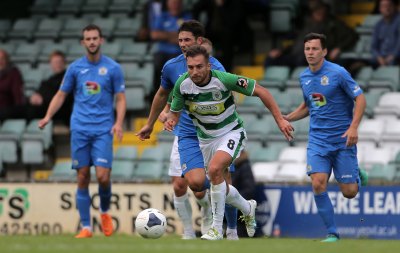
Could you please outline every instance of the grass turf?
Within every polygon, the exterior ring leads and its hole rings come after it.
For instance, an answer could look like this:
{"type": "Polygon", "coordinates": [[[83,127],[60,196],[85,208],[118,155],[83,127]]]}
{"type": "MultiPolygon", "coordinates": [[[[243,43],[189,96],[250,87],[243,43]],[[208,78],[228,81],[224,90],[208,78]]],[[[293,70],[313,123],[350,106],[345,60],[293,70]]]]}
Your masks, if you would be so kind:
{"type": "Polygon", "coordinates": [[[87,253],[94,252],[98,253],[102,252],[111,253],[128,252],[145,253],[143,252],[162,253],[170,253],[185,252],[202,253],[206,252],[249,253],[261,252],[265,253],[274,252],[291,253],[296,252],[313,253],[311,252],[338,253],[355,252],[368,253],[377,252],[381,253],[388,252],[393,252],[400,248],[400,241],[390,240],[373,240],[361,239],[357,240],[343,239],[336,243],[321,243],[319,239],[309,239],[281,238],[277,239],[265,238],[241,239],[238,241],[228,241],[224,239],[221,241],[183,240],[176,236],[165,236],[159,239],[154,240],[150,239],[144,239],[137,236],[117,235],[107,238],[103,236],[95,236],[89,239],[76,239],[71,235],[62,235],[58,236],[0,236],[0,253],[9,253],[27,252],[32,253],[41,252],[52,252],[50,253],[62,252],[87,253]]]}

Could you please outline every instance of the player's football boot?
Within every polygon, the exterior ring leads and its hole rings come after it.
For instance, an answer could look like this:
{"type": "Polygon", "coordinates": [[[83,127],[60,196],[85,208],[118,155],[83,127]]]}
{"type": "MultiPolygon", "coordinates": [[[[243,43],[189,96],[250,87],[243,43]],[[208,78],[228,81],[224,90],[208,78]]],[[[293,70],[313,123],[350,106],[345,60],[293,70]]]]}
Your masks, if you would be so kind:
{"type": "Polygon", "coordinates": [[[102,214],[101,215],[101,227],[104,235],[107,236],[111,236],[113,232],[113,227],[112,218],[109,214],[105,213],[104,213],[102,214]]]}
{"type": "Polygon", "coordinates": [[[255,233],[256,227],[255,213],[257,205],[257,202],[254,200],[249,200],[248,202],[250,206],[250,211],[248,215],[243,215],[239,218],[245,222],[247,232],[249,237],[253,237],[255,233]]]}
{"type": "Polygon", "coordinates": [[[79,232],[80,233],[76,235],[75,238],[91,238],[92,236],[92,231],[91,233],[90,229],[86,228],[84,228],[79,232]]]}
{"type": "Polygon", "coordinates": [[[202,238],[200,239],[205,240],[222,240],[223,238],[223,237],[216,229],[212,227],[213,228],[210,228],[208,232],[200,237],[202,238]]]}
{"type": "Polygon", "coordinates": [[[361,186],[366,186],[368,183],[368,175],[366,171],[362,169],[359,169],[359,175],[361,182],[361,186]]]}
{"type": "Polygon", "coordinates": [[[327,239],[325,239],[320,242],[329,242],[329,243],[333,242],[337,242],[339,239],[339,237],[337,235],[333,234],[327,234],[329,235],[325,238],[327,239]]]}
{"type": "Polygon", "coordinates": [[[226,239],[229,240],[239,240],[239,238],[236,231],[234,230],[232,230],[226,233],[226,239]]]}
{"type": "Polygon", "coordinates": [[[208,232],[212,225],[213,219],[212,213],[211,206],[206,207],[208,208],[201,207],[201,211],[200,209],[201,215],[201,219],[202,217],[201,224],[201,231],[202,235],[206,234],[208,232]]]}

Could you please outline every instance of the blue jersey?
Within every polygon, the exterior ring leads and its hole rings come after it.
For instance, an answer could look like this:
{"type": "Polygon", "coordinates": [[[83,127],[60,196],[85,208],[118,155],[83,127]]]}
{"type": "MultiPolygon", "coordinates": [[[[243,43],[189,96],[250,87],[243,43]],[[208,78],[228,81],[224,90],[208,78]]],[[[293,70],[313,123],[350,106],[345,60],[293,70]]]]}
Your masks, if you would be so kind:
{"type": "Polygon", "coordinates": [[[303,91],[304,99],[310,114],[310,121],[309,142],[323,145],[330,144],[338,144],[346,142],[346,138],[341,137],[349,127],[352,121],[353,117],[354,99],[364,92],[362,90],[343,67],[325,60],[322,66],[318,71],[313,72],[308,68],[300,74],[300,84],[303,91]]]}
{"type": "MultiPolygon", "coordinates": [[[[161,86],[165,89],[172,90],[176,82],[180,76],[187,72],[187,65],[185,56],[182,54],[174,58],[173,58],[166,62],[163,68],[161,78],[161,86]]],[[[195,127],[191,118],[187,114],[186,112],[182,111],[181,116],[179,122],[174,131],[175,135],[180,136],[197,136],[195,127]]],[[[213,57],[210,57],[209,61],[211,65],[211,69],[225,71],[224,67],[222,65],[218,60],[213,57]]]]}
{"type": "Polygon", "coordinates": [[[74,105],[71,117],[71,130],[75,130],[93,132],[105,132],[110,131],[114,123],[114,94],[124,92],[125,88],[123,73],[120,65],[110,58],[106,56],[102,55],[99,61],[94,63],[89,61],[86,56],[76,60],[69,66],[64,77],[60,90],[69,93],[73,92],[74,98],[74,105]]]}

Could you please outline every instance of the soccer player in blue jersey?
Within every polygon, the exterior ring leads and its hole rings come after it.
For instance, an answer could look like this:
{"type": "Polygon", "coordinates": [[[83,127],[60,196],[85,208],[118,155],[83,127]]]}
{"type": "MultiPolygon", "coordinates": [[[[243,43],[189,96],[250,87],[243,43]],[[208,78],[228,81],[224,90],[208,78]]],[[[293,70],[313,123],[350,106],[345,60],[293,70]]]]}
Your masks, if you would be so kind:
{"type": "Polygon", "coordinates": [[[304,101],[292,112],[285,117],[290,121],[295,121],[310,115],[310,123],[309,138],[307,150],[307,173],[311,179],[315,202],[319,213],[328,231],[328,237],[322,242],[335,242],[340,238],[334,219],[334,210],[327,191],[327,183],[332,171],[338,183],[343,196],[350,199],[356,196],[361,185],[365,185],[367,180],[366,174],[358,169],[357,152],[358,128],[366,106],[366,101],[362,90],[343,67],[325,60],[327,52],[326,45],[326,36],[322,34],[310,33],[304,37],[304,53],[309,66],[300,76],[299,80],[303,93],[304,101]]]}
{"type": "Polygon", "coordinates": [[[81,222],[82,228],[76,238],[87,238],[92,237],[92,233],[90,212],[91,200],[89,192],[90,168],[93,164],[96,169],[96,174],[99,185],[100,207],[102,231],[107,236],[111,236],[113,232],[112,217],[107,213],[109,209],[111,196],[111,188],[110,175],[112,166],[113,150],[112,146],[114,134],[121,141],[123,133],[123,124],[126,108],[125,87],[122,69],[119,64],[110,58],[101,54],[100,50],[103,40],[101,29],[95,25],[88,25],[82,31],[83,35],[81,43],[86,48],[86,55],[72,63],[67,70],[60,88],[52,100],[45,116],[39,123],[39,128],[44,128],[63,103],[70,92],[74,94],[74,105],[70,123],[71,135],[72,168],[77,170],[77,176],[78,188],[76,194],[76,200],[81,222]],[[116,119],[114,119],[114,95],[116,99],[116,119]]]}
{"type": "MultiPolygon", "coordinates": [[[[178,127],[175,128],[174,134],[178,137],[174,144],[171,159],[171,163],[169,173],[171,177],[174,191],[174,204],[178,214],[183,223],[184,231],[183,239],[192,239],[196,238],[193,228],[192,223],[191,207],[188,198],[187,191],[188,185],[194,193],[197,201],[201,207],[202,219],[202,234],[206,234],[212,223],[212,216],[208,193],[205,191],[209,186],[209,181],[206,176],[203,158],[197,137],[195,128],[192,121],[186,113],[182,114],[178,127]]],[[[174,86],[176,81],[181,75],[187,71],[187,66],[185,56],[186,49],[195,44],[202,44],[205,33],[203,25],[200,22],[193,20],[183,22],[178,32],[178,39],[182,54],[166,62],[163,68],[161,78],[161,84],[153,100],[149,117],[146,124],[137,134],[141,140],[148,139],[153,130],[153,127],[159,115],[162,117],[162,112],[167,103],[169,95],[174,86]]],[[[225,214],[227,221],[227,239],[234,240],[238,239],[236,228],[237,220],[237,209],[227,204],[225,214]]],[[[210,57],[211,68],[223,71],[225,70],[215,57],[210,57]]]]}

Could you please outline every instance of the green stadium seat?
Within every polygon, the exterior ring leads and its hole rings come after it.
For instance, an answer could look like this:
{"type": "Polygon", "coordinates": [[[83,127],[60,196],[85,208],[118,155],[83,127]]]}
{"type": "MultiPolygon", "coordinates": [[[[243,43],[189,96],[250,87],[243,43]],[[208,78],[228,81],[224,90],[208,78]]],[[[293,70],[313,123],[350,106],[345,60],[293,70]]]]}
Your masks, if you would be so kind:
{"type": "Polygon", "coordinates": [[[133,160],[138,158],[137,149],[135,146],[119,146],[116,150],[114,154],[114,160],[133,160]]]}
{"type": "Polygon", "coordinates": [[[284,90],[286,86],[286,82],[289,78],[290,71],[289,67],[285,66],[270,66],[265,69],[264,79],[260,80],[259,79],[259,84],[267,88],[277,88],[281,90],[284,90]]]}
{"type": "Polygon", "coordinates": [[[51,16],[53,15],[55,11],[55,7],[56,7],[59,1],[60,0],[35,0],[33,4],[31,5],[30,10],[32,16],[51,16]]]}
{"type": "Polygon", "coordinates": [[[363,66],[356,75],[355,78],[355,80],[360,87],[365,91],[369,90],[368,89],[368,83],[371,78],[372,78],[373,68],[370,66],[363,66]]]}
{"type": "Polygon", "coordinates": [[[59,4],[57,5],[56,10],[57,16],[64,15],[66,14],[69,15],[77,16],[80,12],[84,2],[84,0],[61,0],[59,4]]]}
{"type": "Polygon", "coordinates": [[[22,43],[24,44],[19,44],[16,48],[12,56],[11,57],[13,61],[14,62],[18,64],[19,63],[29,63],[32,65],[36,64],[41,49],[41,45],[39,44],[28,44],[22,43]]]}
{"type": "Polygon", "coordinates": [[[134,4],[132,0],[112,0],[111,3],[108,8],[109,15],[121,14],[127,16],[128,16],[133,13],[134,9],[134,4]]]}
{"type": "Polygon", "coordinates": [[[370,80],[368,83],[369,90],[390,91],[399,91],[400,85],[400,67],[398,66],[382,66],[378,68],[372,73],[372,75],[370,80]]]}
{"type": "Polygon", "coordinates": [[[51,181],[68,181],[66,182],[76,181],[76,171],[72,169],[72,164],[71,160],[67,159],[62,159],[64,160],[57,160],[55,164],[52,169],[52,171],[49,177],[50,182],[51,181]]]}
{"type": "Polygon", "coordinates": [[[379,90],[378,92],[370,91],[371,92],[364,93],[367,103],[366,110],[365,108],[365,113],[367,117],[372,118],[374,115],[374,109],[378,104],[379,100],[381,96],[381,92],[379,90]]]}
{"type": "Polygon", "coordinates": [[[121,44],[117,43],[105,43],[102,45],[102,49],[101,49],[103,54],[108,56],[112,58],[112,59],[116,59],[119,55],[121,51],[121,44]]]}
{"type": "Polygon", "coordinates": [[[160,181],[163,171],[163,162],[161,161],[156,161],[142,160],[137,163],[134,175],[134,179],[140,181],[160,181]]]}
{"type": "Polygon", "coordinates": [[[106,14],[110,1],[108,0],[86,0],[81,9],[81,11],[83,15],[91,13],[94,13],[102,16],[106,14]]]}
{"type": "Polygon", "coordinates": [[[0,129],[0,146],[3,147],[1,151],[2,151],[2,155],[3,162],[10,163],[16,163],[18,160],[18,152],[20,145],[20,141],[24,130],[26,126],[26,120],[22,119],[6,119],[3,123],[0,129]]]}
{"type": "Polygon", "coordinates": [[[301,73],[307,68],[304,66],[300,66],[298,67],[297,67],[291,72],[290,77],[286,82],[286,88],[300,88],[299,78],[301,73]]]}
{"type": "Polygon", "coordinates": [[[112,164],[111,179],[114,181],[130,181],[133,179],[135,168],[135,162],[132,160],[114,160],[112,164]]]}
{"type": "Polygon", "coordinates": [[[12,24],[11,20],[5,19],[1,19],[0,22],[0,41],[6,40],[8,35],[8,33],[11,29],[12,28],[12,24]]]}
{"type": "Polygon", "coordinates": [[[37,26],[37,20],[33,19],[19,19],[17,20],[16,20],[8,34],[8,40],[22,40],[31,41],[33,37],[33,34],[37,26]]]}
{"type": "MultiPolygon", "coordinates": [[[[97,18],[93,19],[92,23],[97,25],[100,27],[101,27],[103,37],[107,39],[108,39],[112,38],[114,31],[116,27],[116,19],[114,18],[97,18]]],[[[97,3],[97,0],[93,0],[96,1],[97,3]]]]}
{"type": "Polygon", "coordinates": [[[46,19],[42,19],[39,23],[38,28],[33,35],[33,36],[35,40],[44,39],[50,39],[54,41],[58,40],[61,31],[63,27],[63,20],[55,18],[56,19],[44,18],[46,19]]]}
{"type": "MultiPolygon", "coordinates": [[[[91,23],[91,20],[88,18],[76,18],[74,19],[69,19],[66,21],[64,26],[60,34],[60,39],[76,39],[76,42],[78,42],[78,39],[80,39],[82,35],[82,30],[83,28],[91,23]]],[[[79,44],[78,43],[74,43],[77,44],[79,44]]]]}
{"type": "Polygon", "coordinates": [[[370,182],[378,181],[385,182],[390,182],[394,181],[396,174],[396,166],[393,164],[381,165],[383,164],[374,164],[370,170],[368,170],[368,175],[370,182]]]}
{"type": "Polygon", "coordinates": [[[145,57],[148,51],[148,44],[146,43],[130,43],[128,46],[128,44],[122,46],[122,50],[120,56],[116,59],[120,62],[136,62],[141,63],[145,61],[145,57]]]}
{"type": "Polygon", "coordinates": [[[21,146],[22,162],[25,164],[42,164],[45,160],[45,151],[48,150],[52,143],[52,135],[53,125],[52,121],[48,123],[46,127],[42,130],[38,128],[39,119],[35,119],[30,121],[24,132],[22,136],[21,142],[21,146]]]}

